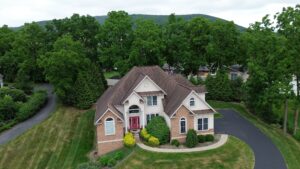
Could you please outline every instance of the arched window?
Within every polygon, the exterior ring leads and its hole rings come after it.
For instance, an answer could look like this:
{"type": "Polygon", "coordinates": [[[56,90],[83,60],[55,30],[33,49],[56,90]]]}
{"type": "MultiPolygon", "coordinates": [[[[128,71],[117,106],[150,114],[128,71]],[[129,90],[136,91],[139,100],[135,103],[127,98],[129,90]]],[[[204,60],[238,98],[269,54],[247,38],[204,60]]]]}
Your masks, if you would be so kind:
{"type": "Polygon", "coordinates": [[[139,113],[140,110],[138,106],[137,105],[133,105],[129,107],[129,113],[139,113]]]}
{"type": "Polygon", "coordinates": [[[186,119],[185,118],[181,118],[180,121],[180,132],[181,134],[186,133],[186,119]]]}
{"type": "Polygon", "coordinates": [[[110,117],[106,119],[105,122],[105,135],[114,135],[115,133],[115,123],[113,118],[110,117]]]}
{"type": "Polygon", "coordinates": [[[190,106],[195,106],[195,99],[194,98],[190,98],[190,106]]]}

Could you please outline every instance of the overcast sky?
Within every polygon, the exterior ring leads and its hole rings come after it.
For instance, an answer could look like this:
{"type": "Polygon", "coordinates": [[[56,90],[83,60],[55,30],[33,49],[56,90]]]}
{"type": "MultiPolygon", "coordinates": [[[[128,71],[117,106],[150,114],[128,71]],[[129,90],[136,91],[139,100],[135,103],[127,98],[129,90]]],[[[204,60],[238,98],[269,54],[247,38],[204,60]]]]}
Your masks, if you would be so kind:
{"type": "Polygon", "coordinates": [[[57,19],[71,16],[74,13],[78,13],[82,15],[88,14],[93,16],[100,15],[106,15],[108,11],[117,10],[124,10],[131,14],[168,14],[172,13],[181,14],[207,14],[229,20],[233,20],[236,24],[247,27],[252,23],[261,19],[265,14],[274,14],[280,11],[283,7],[292,6],[294,7],[299,0],[218,0],[211,0],[207,1],[201,0],[0,0],[0,24],[1,26],[5,24],[12,27],[22,25],[26,22],[57,19]]]}

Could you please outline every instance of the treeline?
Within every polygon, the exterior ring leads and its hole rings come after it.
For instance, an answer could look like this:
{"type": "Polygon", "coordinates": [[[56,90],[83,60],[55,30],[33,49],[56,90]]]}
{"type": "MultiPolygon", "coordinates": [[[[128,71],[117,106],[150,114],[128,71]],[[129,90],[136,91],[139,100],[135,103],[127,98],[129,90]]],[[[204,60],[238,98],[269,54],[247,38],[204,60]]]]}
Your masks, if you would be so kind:
{"type": "MultiPolygon", "coordinates": [[[[224,74],[217,75],[216,79],[210,79],[210,87],[218,85],[215,97],[224,100],[244,100],[251,111],[270,123],[281,123],[281,116],[275,113],[277,109],[289,99],[297,100],[297,107],[299,107],[299,98],[292,95],[290,83],[294,75],[299,86],[300,21],[300,7],[288,8],[277,14],[273,20],[265,16],[262,21],[254,23],[244,32],[239,31],[233,22],[225,22],[220,20],[210,21],[202,17],[197,17],[190,20],[185,20],[174,15],[170,15],[166,24],[160,25],[151,20],[139,20],[135,21],[124,11],[115,11],[109,12],[106,21],[101,26],[92,16],[80,16],[75,14],[69,18],[50,21],[45,27],[41,27],[35,23],[26,24],[19,30],[15,32],[4,26],[0,29],[0,71],[4,74],[6,82],[15,82],[25,89],[28,82],[39,82],[48,81],[55,86],[55,91],[63,103],[83,108],[89,107],[101,94],[107,86],[102,71],[109,71],[115,69],[123,75],[133,66],[158,65],[166,63],[181,70],[185,74],[196,73],[201,65],[207,65],[212,72],[217,71],[222,72],[223,68],[237,63],[248,69],[250,76],[246,84],[232,84],[228,85],[224,74]],[[218,90],[237,92],[234,94],[223,95],[218,90]],[[234,86],[239,86],[239,92],[234,86]]],[[[295,110],[295,127],[298,116],[295,110]]]]}
{"type": "Polygon", "coordinates": [[[57,20],[53,20],[42,27],[35,23],[25,24],[19,31],[14,31],[5,26],[0,29],[0,71],[4,76],[6,82],[15,82],[17,87],[25,91],[31,91],[31,84],[39,82],[47,81],[54,85],[55,91],[62,102],[69,105],[74,105],[81,108],[87,108],[99,97],[106,87],[106,83],[102,71],[116,69],[123,75],[133,66],[152,65],[161,65],[166,61],[172,66],[180,68],[187,74],[198,71],[199,65],[209,64],[213,70],[223,65],[229,65],[235,63],[245,63],[245,58],[239,57],[240,40],[240,33],[233,22],[226,22],[219,20],[213,22],[201,17],[197,17],[191,20],[187,21],[172,14],[169,17],[168,23],[164,25],[159,25],[151,20],[141,20],[133,21],[131,17],[124,11],[113,11],[108,13],[108,17],[101,26],[94,17],[75,14],[69,18],[57,20]]]}

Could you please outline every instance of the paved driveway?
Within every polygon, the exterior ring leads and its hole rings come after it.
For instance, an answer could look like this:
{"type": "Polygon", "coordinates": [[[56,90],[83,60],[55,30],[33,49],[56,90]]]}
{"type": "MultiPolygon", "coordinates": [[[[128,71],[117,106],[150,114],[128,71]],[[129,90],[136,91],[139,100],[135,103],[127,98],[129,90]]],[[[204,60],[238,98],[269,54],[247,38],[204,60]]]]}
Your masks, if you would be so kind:
{"type": "Polygon", "coordinates": [[[281,154],[277,148],[268,137],[263,134],[260,130],[247,120],[245,119],[233,110],[218,110],[223,116],[223,118],[215,119],[215,127],[216,133],[224,133],[232,135],[242,140],[248,144],[252,149],[255,155],[255,169],[285,169],[287,168],[285,164],[284,160],[281,154]]]}
{"type": "Polygon", "coordinates": [[[44,120],[55,110],[56,106],[56,97],[54,93],[53,95],[53,88],[51,85],[47,84],[41,84],[43,85],[39,85],[36,89],[42,89],[47,90],[48,96],[48,100],[46,104],[36,115],[29,119],[23,122],[16,125],[12,128],[0,134],[0,145],[4,144],[22,134],[35,125],[43,121],[44,120]]]}

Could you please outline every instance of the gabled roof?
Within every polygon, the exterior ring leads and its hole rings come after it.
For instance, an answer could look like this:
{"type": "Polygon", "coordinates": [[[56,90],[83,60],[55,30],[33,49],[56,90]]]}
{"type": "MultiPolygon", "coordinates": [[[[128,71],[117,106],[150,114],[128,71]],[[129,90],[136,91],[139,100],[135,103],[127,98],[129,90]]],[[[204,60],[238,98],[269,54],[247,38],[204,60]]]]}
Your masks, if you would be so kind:
{"type": "Polygon", "coordinates": [[[205,86],[195,86],[191,83],[185,78],[181,75],[175,74],[172,75],[165,72],[158,66],[149,66],[145,67],[134,67],[122,78],[121,78],[117,84],[107,89],[102,96],[98,99],[96,107],[95,122],[100,118],[105,111],[109,108],[116,113],[120,114],[121,118],[124,115],[116,109],[115,105],[122,105],[122,103],[134,90],[137,85],[147,76],[163,90],[166,94],[164,100],[164,108],[166,113],[170,116],[192,90],[201,93],[206,92],[205,86]]]}

